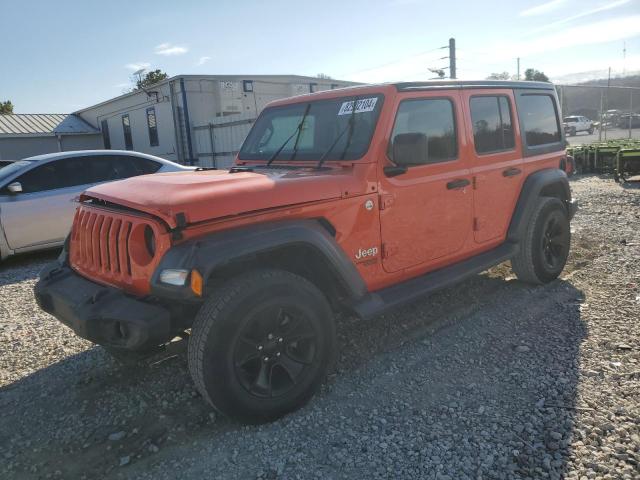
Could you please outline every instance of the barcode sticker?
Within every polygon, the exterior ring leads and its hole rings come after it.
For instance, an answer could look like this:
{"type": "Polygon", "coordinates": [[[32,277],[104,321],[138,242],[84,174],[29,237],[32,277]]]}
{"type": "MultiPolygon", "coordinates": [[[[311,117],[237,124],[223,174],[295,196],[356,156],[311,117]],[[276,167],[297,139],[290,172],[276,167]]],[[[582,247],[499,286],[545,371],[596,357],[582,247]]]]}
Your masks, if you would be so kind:
{"type": "MultiPolygon", "coordinates": [[[[373,97],[371,98],[366,98],[357,100],[357,103],[355,113],[369,112],[374,110],[377,102],[378,97],[373,97]]],[[[353,113],[353,107],[354,101],[350,101],[346,102],[343,102],[339,111],[337,115],[345,115],[353,113]]]]}

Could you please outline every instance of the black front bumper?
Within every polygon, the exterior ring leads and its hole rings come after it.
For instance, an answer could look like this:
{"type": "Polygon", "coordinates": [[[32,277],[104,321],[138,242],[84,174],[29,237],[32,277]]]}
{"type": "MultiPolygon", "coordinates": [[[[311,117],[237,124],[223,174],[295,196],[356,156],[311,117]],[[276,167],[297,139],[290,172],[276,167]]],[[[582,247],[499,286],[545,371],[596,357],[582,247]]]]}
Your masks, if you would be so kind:
{"type": "Polygon", "coordinates": [[[35,297],[40,308],[54,316],[61,322],[73,329],[78,336],[99,344],[130,350],[141,350],[170,341],[173,332],[170,311],[163,306],[150,303],[125,295],[123,291],[94,283],[80,276],[67,265],[56,262],[46,267],[41,273],[35,288],[35,297]]]}

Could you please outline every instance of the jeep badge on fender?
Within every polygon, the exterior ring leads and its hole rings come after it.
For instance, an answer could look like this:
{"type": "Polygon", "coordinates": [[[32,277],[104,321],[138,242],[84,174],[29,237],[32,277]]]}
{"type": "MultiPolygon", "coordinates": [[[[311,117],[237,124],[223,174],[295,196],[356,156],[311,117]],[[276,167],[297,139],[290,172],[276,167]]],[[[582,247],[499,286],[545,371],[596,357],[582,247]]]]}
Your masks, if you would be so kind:
{"type": "Polygon", "coordinates": [[[519,279],[536,285],[552,281],[562,272],[570,249],[570,221],[575,211],[565,170],[565,142],[555,89],[551,83],[496,81],[449,81],[374,85],[338,89],[274,101],[267,106],[254,123],[230,171],[205,169],[134,178],[93,186],[81,195],[69,238],[60,259],[43,270],[34,291],[40,307],[85,338],[103,346],[115,355],[141,355],[158,349],[178,335],[189,336],[188,363],[193,382],[205,401],[227,416],[252,424],[272,420],[303,406],[320,387],[336,352],[336,314],[344,311],[364,319],[508,260],[519,279]],[[496,118],[501,119],[501,129],[492,128],[496,118]]]}

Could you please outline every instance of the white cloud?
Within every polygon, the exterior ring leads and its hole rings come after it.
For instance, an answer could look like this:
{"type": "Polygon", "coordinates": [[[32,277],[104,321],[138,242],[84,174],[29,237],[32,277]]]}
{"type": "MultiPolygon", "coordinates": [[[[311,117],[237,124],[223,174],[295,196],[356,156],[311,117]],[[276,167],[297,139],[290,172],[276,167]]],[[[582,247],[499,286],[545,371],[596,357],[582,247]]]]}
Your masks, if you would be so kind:
{"type": "Polygon", "coordinates": [[[622,6],[631,2],[633,0],[619,0],[613,2],[607,3],[586,11],[568,17],[545,25],[530,32],[530,34],[556,27],[593,14],[613,9],[622,6]]]}
{"type": "Polygon", "coordinates": [[[553,0],[522,11],[519,14],[519,16],[532,16],[541,15],[550,12],[559,8],[567,1],[565,0],[553,0]]]}
{"type": "Polygon", "coordinates": [[[181,55],[188,52],[188,48],[181,46],[173,45],[169,43],[162,43],[155,47],[154,53],[158,55],[169,56],[181,55]]]}
{"type": "Polygon", "coordinates": [[[200,57],[196,65],[198,66],[202,66],[203,65],[211,60],[211,57],[207,56],[203,56],[201,57],[200,57]]]}
{"type": "Polygon", "coordinates": [[[629,15],[572,27],[553,34],[544,34],[539,37],[520,42],[515,42],[490,50],[493,58],[501,59],[523,57],[545,52],[552,52],[571,47],[604,43],[631,38],[640,35],[640,15],[629,15]],[[601,35],[597,32],[606,32],[606,35],[601,35]]]}
{"type": "MultiPolygon", "coordinates": [[[[567,73],[606,68],[608,63],[615,67],[614,59],[608,59],[604,62],[595,61],[587,55],[575,54],[561,54],[563,50],[578,47],[629,39],[640,35],[640,15],[619,16],[611,19],[566,28],[558,32],[541,34],[536,37],[513,42],[488,45],[484,48],[478,46],[472,51],[465,52],[465,47],[461,48],[458,57],[458,78],[473,79],[483,78],[493,72],[509,71],[513,73],[517,56],[522,58],[522,68],[528,68],[528,57],[549,52],[549,62],[537,61],[535,67],[544,71],[549,75],[559,76],[567,73]],[[605,36],[593,32],[608,32],[605,36]],[[562,68],[553,68],[552,65],[562,65],[562,68]]],[[[440,60],[441,53],[426,53],[402,59],[377,67],[339,76],[347,80],[374,83],[413,80],[422,80],[433,76],[426,67],[441,67],[447,64],[447,60],[440,60]]],[[[628,54],[626,71],[639,69],[628,54]]],[[[621,72],[622,66],[618,65],[616,70],[621,72]]]]}
{"type": "Polygon", "coordinates": [[[135,71],[142,69],[146,69],[150,67],[151,65],[150,63],[146,62],[136,62],[134,63],[130,63],[125,65],[125,68],[135,71]]]}

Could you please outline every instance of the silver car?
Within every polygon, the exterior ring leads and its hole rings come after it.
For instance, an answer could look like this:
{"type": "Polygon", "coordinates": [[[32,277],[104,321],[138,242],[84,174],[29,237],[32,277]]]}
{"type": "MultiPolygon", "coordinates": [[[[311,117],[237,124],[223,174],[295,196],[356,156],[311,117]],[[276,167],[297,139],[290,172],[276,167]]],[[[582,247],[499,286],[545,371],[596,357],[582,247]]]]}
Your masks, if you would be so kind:
{"type": "Polygon", "coordinates": [[[90,186],[100,183],[117,180],[139,175],[193,169],[153,156],[137,152],[112,150],[91,150],[54,153],[26,158],[0,168],[0,260],[14,254],[61,246],[71,226],[76,206],[73,199],[90,186]]]}

